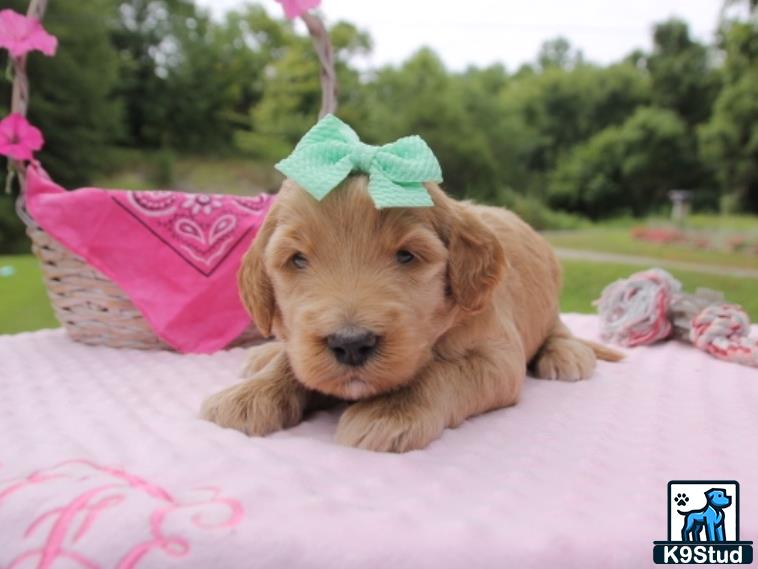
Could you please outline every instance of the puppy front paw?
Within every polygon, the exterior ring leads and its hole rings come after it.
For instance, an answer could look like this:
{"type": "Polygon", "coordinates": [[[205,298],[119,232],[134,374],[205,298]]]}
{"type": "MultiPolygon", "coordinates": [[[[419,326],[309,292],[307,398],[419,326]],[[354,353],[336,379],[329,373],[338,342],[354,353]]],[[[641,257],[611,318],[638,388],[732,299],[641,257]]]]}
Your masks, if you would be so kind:
{"type": "Polygon", "coordinates": [[[252,380],[233,386],[213,395],[204,402],[201,411],[201,417],[222,427],[236,429],[250,436],[261,436],[296,425],[302,419],[305,403],[302,394],[274,380],[261,378],[252,380]]]}
{"type": "Polygon", "coordinates": [[[576,381],[589,378],[592,374],[596,366],[596,358],[591,348],[575,338],[565,338],[559,337],[548,339],[535,360],[533,370],[537,378],[544,379],[554,379],[568,381],[576,381]]]}
{"type": "Polygon", "coordinates": [[[244,378],[250,378],[262,370],[267,366],[278,356],[284,352],[284,348],[282,342],[276,341],[273,341],[255,346],[249,349],[246,362],[241,375],[244,378]]]}
{"type": "Polygon", "coordinates": [[[415,405],[409,405],[397,399],[400,394],[392,394],[368,400],[357,402],[348,407],[341,417],[337,427],[336,440],[339,444],[373,451],[402,453],[424,448],[441,435],[445,427],[445,423],[434,410],[415,405]]]}

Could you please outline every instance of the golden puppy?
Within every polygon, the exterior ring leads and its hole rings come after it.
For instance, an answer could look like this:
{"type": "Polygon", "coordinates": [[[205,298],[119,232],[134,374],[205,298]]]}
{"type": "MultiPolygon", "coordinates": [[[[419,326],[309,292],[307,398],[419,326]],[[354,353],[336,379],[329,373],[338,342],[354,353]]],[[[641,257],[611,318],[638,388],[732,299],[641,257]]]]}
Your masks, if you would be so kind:
{"type": "Polygon", "coordinates": [[[296,425],[308,409],[323,402],[325,395],[353,402],[339,419],[337,442],[366,449],[401,452],[422,448],[440,436],[446,427],[456,427],[468,417],[516,403],[528,364],[539,378],[577,380],[591,376],[597,357],[618,360],[618,353],[575,338],[559,319],[560,266],[546,241],[515,215],[505,210],[454,201],[433,184],[426,184],[435,207],[376,209],[367,192],[367,177],[360,175],[349,178],[319,202],[288,179],[242,264],[238,280],[244,301],[264,336],[275,335],[278,341],[252,349],[245,382],[214,395],[204,403],[202,414],[206,419],[256,436],[296,425]]]}

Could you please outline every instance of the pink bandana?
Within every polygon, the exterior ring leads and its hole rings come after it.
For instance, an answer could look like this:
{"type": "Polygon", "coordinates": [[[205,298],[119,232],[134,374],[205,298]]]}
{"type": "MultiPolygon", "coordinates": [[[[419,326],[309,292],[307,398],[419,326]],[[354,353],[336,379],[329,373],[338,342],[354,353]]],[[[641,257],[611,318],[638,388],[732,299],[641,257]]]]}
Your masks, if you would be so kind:
{"type": "Polygon", "coordinates": [[[181,352],[208,353],[221,349],[241,334],[251,322],[239,298],[236,277],[241,257],[250,245],[274,199],[266,194],[250,197],[157,191],[137,192],[84,188],[69,193],[53,182],[36,162],[27,171],[27,204],[32,217],[50,235],[119,285],[147,320],[160,338],[181,352]]]}

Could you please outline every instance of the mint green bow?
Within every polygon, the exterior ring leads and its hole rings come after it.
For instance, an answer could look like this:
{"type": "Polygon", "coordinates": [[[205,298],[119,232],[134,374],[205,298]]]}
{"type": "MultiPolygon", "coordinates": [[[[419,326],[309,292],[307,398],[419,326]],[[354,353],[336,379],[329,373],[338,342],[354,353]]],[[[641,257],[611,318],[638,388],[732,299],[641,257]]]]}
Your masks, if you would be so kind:
{"type": "Polygon", "coordinates": [[[369,174],[368,191],[377,208],[396,207],[424,207],[433,205],[432,200],[422,182],[442,182],[440,165],[428,145],[418,136],[410,136],[382,146],[373,146],[363,143],[353,129],[333,115],[328,114],[306,133],[296,146],[292,154],[278,163],[275,167],[302,187],[318,200],[322,199],[354,170],[369,174]]]}

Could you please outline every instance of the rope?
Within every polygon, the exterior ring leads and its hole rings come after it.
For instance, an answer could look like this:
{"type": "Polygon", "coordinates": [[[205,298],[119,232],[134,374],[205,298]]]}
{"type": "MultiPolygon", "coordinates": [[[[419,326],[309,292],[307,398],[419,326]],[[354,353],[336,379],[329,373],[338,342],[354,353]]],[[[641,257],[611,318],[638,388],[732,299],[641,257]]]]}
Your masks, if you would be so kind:
{"type": "Polygon", "coordinates": [[[652,269],[647,271],[636,273],[627,279],[619,279],[605,288],[599,300],[595,302],[599,313],[604,339],[612,341],[628,347],[653,343],[668,337],[673,329],[667,315],[668,308],[675,293],[681,291],[681,284],[668,273],[660,269],[652,269]]]}
{"type": "Polygon", "coordinates": [[[750,330],[750,322],[747,314],[738,305],[722,304],[706,307],[692,322],[692,327],[690,333],[690,339],[695,346],[717,358],[750,366],[758,367],[758,340],[749,338],[750,330]]]}
{"type": "Polygon", "coordinates": [[[750,325],[749,316],[738,306],[717,301],[721,297],[712,291],[702,290],[693,295],[681,293],[681,283],[663,269],[651,269],[636,273],[625,279],[619,279],[605,288],[596,304],[601,322],[601,334],[603,338],[629,347],[650,344],[670,337],[674,330],[677,337],[687,339],[700,349],[720,359],[745,365],[758,367],[758,339],[749,339],[750,325]]]}

